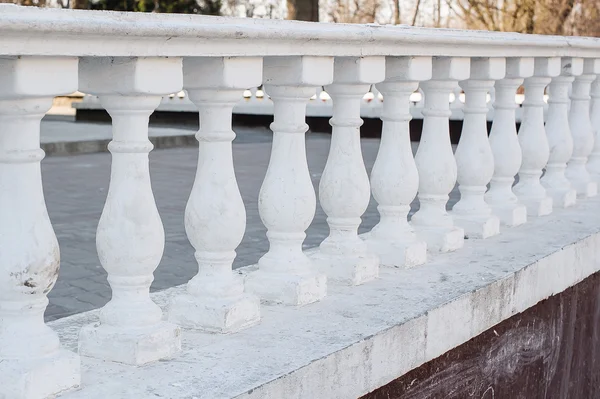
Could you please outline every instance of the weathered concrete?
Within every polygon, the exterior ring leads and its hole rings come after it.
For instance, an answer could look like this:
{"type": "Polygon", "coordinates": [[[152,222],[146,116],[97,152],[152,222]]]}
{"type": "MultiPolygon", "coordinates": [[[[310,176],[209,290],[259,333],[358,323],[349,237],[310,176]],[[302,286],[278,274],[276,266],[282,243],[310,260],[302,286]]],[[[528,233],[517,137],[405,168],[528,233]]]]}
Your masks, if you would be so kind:
{"type": "MultiPolygon", "coordinates": [[[[357,287],[332,285],[328,297],[322,302],[296,309],[265,305],[261,324],[232,336],[214,335],[183,331],[183,353],[171,361],[154,363],[142,368],[108,363],[83,358],[83,390],[67,394],[64,398],[127,398],[134,397],[193,398],[280,398],[284,397],[341,398],[357,397],[386,384],[399,376],[465,342],[500,322],[598,271],[597,253],[600,243],[600,201],[591,198],[575,207],[557,211],[552,217],[541,218],[483,241],[466,240],[463,250],[434,256],[426,265],[406,270],[383,268],[380,279],[357,287]]],[[[96,311],[66,318],[50,323],[67,348],[74,348],[79,327],[98,317],[96,311]]],[[[181,287],[153,294],[153,301],[164,307],[169,297],[181,291],[181,287]]]]}
{"type": "Polygon", "coordinates": [[[600,338],[600,311],[598,299],[600,292],[600,274],[596,273],[578,284],[493,327],[472,340],[413,370],[396,380],[366,395],[362,399],[423,399],[476,397],[485,399],[500,398],[524,398],[533,399],[600,398],[600,388],[598,381],[600,362],[598,347],[600,338]]]}

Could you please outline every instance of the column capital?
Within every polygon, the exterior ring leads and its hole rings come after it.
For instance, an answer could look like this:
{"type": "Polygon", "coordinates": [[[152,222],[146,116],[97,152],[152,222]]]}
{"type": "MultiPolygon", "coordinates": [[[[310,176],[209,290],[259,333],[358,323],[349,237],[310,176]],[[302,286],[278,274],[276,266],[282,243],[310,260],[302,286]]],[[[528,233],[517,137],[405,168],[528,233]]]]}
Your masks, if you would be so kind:
{"type": "Polygon", "coordinates": [[[510,57],[506,59],[506,72],[505,79],[522,79],[527,78],[533,76],[535,59],[532,57],[510,57]]]}
{"type": "Polygon", "coordinates": [[[434,57],[432,61],[432,81],[458,81],[468,79],[470,76],[470,58],[466,57],[434,57]]]}
{"type": "Polygon", "coordinates": [[[35,57],[14,57],[0,58],[0,100],[15,99],[23,99],[35,97],[53,97],[71,93],[77,90],[78,72],[78,59],[74,57],[35,57]]]}
{"type": "Polygon", "coordinates": [[[334,71],[333,84],[371,84],[383,81],[385,77],[385,57],[381,56],[374,56],[370,57],[336,57],[334,63],[334,71]]]}
{"type": "Polygon", "coordinates": [[[561,57],[536,57],[534,64],[534,72],[533,77],[545,78],[549,78],[557,76],[561,73],[561,57]]]}
{"type": "Polygon", "coordinates": [[[476,80],[498,80],[504,78],[506,74],[506,59],[502,57],[496,57],[492,58],[486,57],[475,57],[471,58],[470,69],[470,77],[465,81],[476,80]]]}
{"type": "Polygon", "coordinates": [[[431,79],[432,75],[432,57],[426,56],[422,56],[414,57],[410,56],[398,57],[390,57],[386,57],[385,83],[393,82],[416,81],[422,81],[431,79]]]}
{"type": "Polygon", "coordinates": [[[282,57],[266,57],[264,60],[264,82],[266,85],[279,86],[302,86],[315,87],[327,85],[333,82],[334,62],[334,57],[320,56],[284,56],[282,57]]]}
{"type": "Polygon", "coordinates": [[[79,64],[79,89],[83,92],[96,95],[117,94],[124,96],[149,95],[164,95],[180,91],[183,85],[182,59],[175,57],[82,57],[79,64]]]}
{"type": "Polygon", "coordinates": [[[186,57],[183,61],[183,85],[185,89],[244,89],[253,88],[261,85],[263,73],[263,62],[261,57],[186,57]]]}
{"type": "Polygon", "coordinates": [[[585,75],[596,75],[600,74],[600,58],[586,58],[585,60],[584,58],[583,73],[585,75]]]}
{"type": "Polygon", "coordinates": [[[563,57],[561,60],[561,72],[559,76],[568,77],[572,77],[580,75],[583,73],[584,62],[583,58],[571,57],[563,57]]]}

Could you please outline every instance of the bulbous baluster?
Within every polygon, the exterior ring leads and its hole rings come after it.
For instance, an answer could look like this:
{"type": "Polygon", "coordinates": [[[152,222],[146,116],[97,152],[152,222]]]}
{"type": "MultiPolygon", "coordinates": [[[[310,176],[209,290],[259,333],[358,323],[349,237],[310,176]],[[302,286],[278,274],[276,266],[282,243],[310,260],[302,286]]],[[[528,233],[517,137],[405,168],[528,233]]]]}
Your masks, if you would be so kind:
{"type": "Polygon", "coordinates": [[[386,57],[386,77],[384,82],[376,85],[384,97],[382,117],[383,125],[382,135],[378,153],[371,174],[371,187],[373,195],[378,204],[378,211],[380,215],[380,221],[366,236],[367,243],[371,251],[379,255],[382,266],[411,267],[425,263],[427,258],[425,242],[418,239],[407,219],[411,204],[417,192],[419,181],[417,168],[413,157],[409,126],[411,118],[409,97],[417,88],[419,81],[431,79],[432,65],[431,57],[386,57]]]}
{"type": "Polygon", "coordinates": [[[485,195],[485,199],[492,209],[493,213],[498,216],[502,224],[511,227],[525,223],[527,219],[527,208],[520,203],[512,188],[517,173],[521,165],[522,159],[521,149],[517,135],[515,116],[515,111],[518,107],[515,100],[516,92],[525,78],[533,75],[534,67],[534,58],[507,58],[506,63],[506,75],[504,79],[497,80],[495,84],[494,118],[489,139],[494,161],[494,173],[490,183],[490,188],[485,195]]]}
{"type": "Polygon", "coordinates": [[[293,305],[302,305],[318,301],[326,295],[327,287],[325,275],[316,271],[312,262],[302,251],[305,232],[313,219],[316,208],[316,199],[307,164],[305,142],[305,133],[309,127],[305,124],[306,104],[320,86],[331,83],[333,78],[333,57],[294,56],[265,58],[264,63],[265,89],[274,102],[274,122],[270,125],[273,132],[273,144],[268,169],[259,194],[259,213],[266,227],[270,246],[269,250],[258,262],[259,269],[248,276],[246,288],[257,294],[263,301],[293,305]]]}
{"type": "Polygon", "coordinates": [[[424,122],[421,139],[415,160],[419,174],[419,189],[418,196],[420,203],[420,209],[412,216],[412,223],[419,237],[428,243],[428,250],[445,252],[453,251],[462,247],[464,243],[464,230],[454,226],[453,218],[446,210],[448,195],[452,190],[455,184],[457,175],[457,168],[451,145],[449,133],[449,118],[451,114],[449,106],[449,95],[456,86],[457,81],[468,78],[470,73],[470,60],[466,58],[442,57],[434,57],[433,62],[432,80],[420,83],[425,95],[425,102],[423,110],[424,122]]]}
{"type": "Polygon", "coordinates": [[[461,81],[460,85],[465,92],[466,100],[463,110],[465,115],[460,140],[455,154],[457,165],[459,188],[461,199],[454,205],[452,213],[457,224],[463,228],[468,238],[487,238],[499,233],[499,219],[495,216],[484,198],[488,183],[492,177],[494,169],[494,160],[487,133],[487,95],[496,80],[504,77],[506,63],[504,58],[472,58],[471,63],[471,75],[469,79],[461,81]]]}
{"type": "MultiPolygon", "coordinates": [[[[360,127],[362,123],[360,111],[364,96],[370,88],[370,84],[383,80],[385,76],[385,57],[356,58],[352,57],[339,57],[334,60],[334,83],[325,87],[333,101],[333,116],[330,121],[333,128],[329,155],[319,185],[319,197],[321,205],[326,214],[330,232],[328,237],[322,242],[317,253],[311,257],[319,269],[327,274],[329,279],[350,285],[358,285],[372,280],[378,276],[379,268],[379,258],[368,250],[367,245],[358,237],[357,232],[362,216],[368,205],[370,198],[369,180],[362,156],[360,138],[360,127]]],[[[380,101],[376,98],[372,101],[380,101]]]]}
{"type": "Polygon", "coordinates": [[[512,189],[521,202],[526,205],[528,215],[533,217],[547,215],[552,212],[552,200],[540,182],[542,171],[548,161],[550,152],[544,124],[544,92],[547,85],[551,82],[551,78],[559,75],[561,66],[561,59],[554,58],[536,58],[534,66],[534,76],[525,79],[525,99],[523,103],[523,116],[518,136],[522,154],[522,163],[519,172],[519,183],[512,189]]]}
{"type": "Polygon", "coordinates": [[[231,141],[236,137],[232,129],[232,109],[240,100],[244,89],[260,85],[262,80],[262,58],[216,57],[211,58],[186,58],[183,63],[184,77],[184,86],[191,100],[200,109],[200,128],[196,136],[199,142],[198,166],[194,183],[185,211],[185,226],[188,238],[195,249],[195,255],[199,268],[198,274],[188,282],[187,293],[173,298],[169,312],[169,320],[184,327],[208,331],[226,333],[235,332],[260,322],[260,302],[258,297],[244,293],[244,280],[236,273],[232,273],[231,267],[236,255],[235,250],[242,240],[246,225],[246,213],[234,172],[231,141]]]}
{"type": "Polygon", "coordinates": [[[591,85],[591,98],[590,113],[591,121],[594,131],[594,146],[592,152],[589,157],[587,167],[588,171],[596,183],[600,182],[600,74],[596,74],[596,78],[591,85]]]}
{"type": "Polygon", "coordinates": [[[96,241],[100,262],[108,273],[108,278],[112,291],[112,300],[100,310],[100,323],[83,326],[79,338],[79,351],[83,355],[135,365],[139,365],[173,356],[181,349],[180,329],[176,325],[162,321],[162,311],[150,298],[149,289],[153,279],[153,273],[161,260],[164,248],[164,230],[153,196],[149,172],[148,153],[154,148],[148,139],[148,123],[150,115],[160,103],[163,95],[180,91],[182,87],[182,71],[181,58],[89,58],[80,61],[80,90],[98,95],[103,106],[112,117],[113,138],[108,147],[112,155],[111,178],[106,202],[98,225],[96,241]]]}
{"type": "Polygon", "coordinates": [[[562,64],[561,75],[553,78],[549,86],[548,113],[545,127],[550,150],[550,154],[545,173],[541,180],[542,184],[553,199],[554,206],[563,208],[575,205],[577,192],[572,188],[570,181],[565,176],[566,163],[570,158],[573,151],[573,143],[568,118],[569,97],[568,90],[575,76],[581,74],[583,67],[583,60],[579,58],[562,58],[562,64]]]}
{"type": "Polygon", "coordinates": [[[40,164],[45,152],[40,148],[40,120],[51,107],[53,96],[72,93],[77,87],[77,59],[45,57],[0,58],[0,397],[8,399],[26,399],[51,397],[65,390],[77,387],[80,382],[80,360],[77,354],[62,349],[57,334],[44,323],[44,312],[48,304],[47,296],[58,279],[60,259],[58,242],[48,216],[43,191],[40,164]]]}
{"type": "Polygon", "coordinates": [[[578,196],[582,198],[592,197],[597,195],[597,183],[593,181],[587,169],[588,158],[594,147],[594,129],[590,117],[590,94],[591,84],[595,79],[597,73],[600,73],[600,60],[594,59],[584,59],[583,73],[575,78],[572,85],[571,96],[571,107],[569,113],[569,124],[573,138],[573,153],[566,170],[566,175],[577,191],[578,196]]]}

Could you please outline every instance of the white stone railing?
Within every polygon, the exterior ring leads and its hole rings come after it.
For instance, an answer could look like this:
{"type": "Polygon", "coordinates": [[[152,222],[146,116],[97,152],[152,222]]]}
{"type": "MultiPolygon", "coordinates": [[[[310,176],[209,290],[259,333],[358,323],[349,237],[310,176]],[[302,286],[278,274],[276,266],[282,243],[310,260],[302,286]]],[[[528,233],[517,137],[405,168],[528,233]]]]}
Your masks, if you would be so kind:
{"type": "Polygon", "coordinates": [[[138,366],[181,353],[181,328],[231,334],[260,323],[261,303],[300,306],[325,299],[329,284],[360,285],[377,278],[381,267],[417,267],[427,262],[427,255],[461,250],[465,237],[485,239],[539,217],[560,218],[562,209],[596,195],[600,169],[600,140],[594,140],[600,126],[600,39],[413,28],[336,25],[243,19],[36,9],[1,5],[0,18],[0,398],[45,398],[80,385],[80,355],[138,366]],[[111,182],[97,232],[97,252],[112,289],[112,299],[100,312],[100,319],[79,331],[79,354],[61,348],[57,335],[42,321],[48,294],[59,277],[59,246],[46,211],[41,178],[40,120],[51,105],[53,97],[78,90],[96,96],[113,119],[111,182]],[[188,284],[186,292],[172,298],[166,320],[148,292],[164,249],[164,229],[154,201],[148,166],[148,118],[165,96],[184,89],[200,111],[199,160],[195,182],[185,212],[185,225],[200,271],[188,284]],[[244,280],[230,269],[246,225],[245,210],[235,178],[231,148],[231,114],[244,91],[262,84],[273,102],[273,141],[271,157],[258,200],[260,216],[268,231],[270,248],[244,280]],[[330,153],[319,186],[319,199],[331,231],[319,248],[303,253],[304,233],[314,217],[317,198],[308,171],[304,138],[306,105],[323,85],[331,97],[333,132],[330,153]],[[383,94],[381,147],[370,177],[363,163],[359,133],[361,101],[372,84],[383,94]],[[454,155],[449,137],[450,95],[459,86],[466,92],[462,138],[454,155]],[[409,139],[410,97],[419,87],[424,93],[422,139],[414,160],[409,139]],[[359,237],[357,231],[371,194],[379,204],[380,222],[371,232],[359,237]],[[515,125],[515,92],[525,82],[522,123],[518,136],[515,125]],[[487,94],[495,87],[493,127],[489,139],[486,128],[487,94]],[[447,213],[448,195],[458,181],[461,200],[447,213]],[[549,86],[550,112],[544,127],[544,89],[549,86]],[[420,201],[420,210],[408,222],[407,215],[415,195],[420,201]]]}

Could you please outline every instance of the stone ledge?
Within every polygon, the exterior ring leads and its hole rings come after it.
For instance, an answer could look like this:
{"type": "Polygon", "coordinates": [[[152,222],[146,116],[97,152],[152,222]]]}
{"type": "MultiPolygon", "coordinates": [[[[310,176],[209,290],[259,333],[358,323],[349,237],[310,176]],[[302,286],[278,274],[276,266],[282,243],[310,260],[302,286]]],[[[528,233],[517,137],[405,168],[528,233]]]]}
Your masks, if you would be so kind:
{"type": "MultiPolygon", "coordinates": [[[[300,308],[264,306],[262,324],[239,333],[225,336],[183,331],[183,354],[172,360],[154,363],[141,368],[82,358],[82,390],[63,395],[64,398],[102,399],[107,398],[211,398],[275,399],[286,398],[349,398],[358,397],[392,381],[405,373],[463,343],[502,321],[579,282],[600,269],[597,252],[600,247],[600,199],[589,199],[577,205],[512,229],[504,229],[500,235],[484,240],[467,240],[463,249],[457,252],[435,256],[425,265],[406,270],[383,268],[377,281],[356,287],[330,286],[328,297],[321,302],[300,308]]],[[[60,335],[65,348],[76,350],[77,334],[82,325],[97,320],[97,310],[58,320],[50,324],[60,335]]],[[[153,294],[154,300],[164,307],[170,297],[184,288],[177,287],[153,294]]]]}

